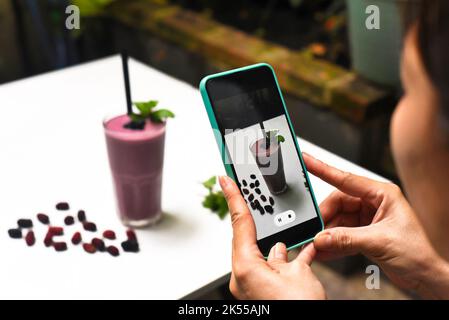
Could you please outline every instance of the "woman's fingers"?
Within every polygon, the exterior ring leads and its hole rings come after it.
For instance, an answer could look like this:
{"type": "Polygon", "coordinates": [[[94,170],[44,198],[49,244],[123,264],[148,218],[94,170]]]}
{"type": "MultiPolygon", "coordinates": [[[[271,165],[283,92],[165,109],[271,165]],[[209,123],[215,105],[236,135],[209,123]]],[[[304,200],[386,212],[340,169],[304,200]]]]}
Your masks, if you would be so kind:
{"type": "Polygon", "coordinates": [[[336,255],[353,255],[359,253],[361,253],[367,256],[371,256],[376,255],[376,251],[379,246],[372,226],[368,226],[364,227],[358,227],[354,228],[340,227],[324,230],[317,235],[314,240],[314,247],[319,251],[331,252],[336,255]]]}
{"type": "Polygon", "coordinates": [[[336,190],[329,195],[320,205],[320,210],[323,220],[327,224],[335,217],[340,214],[347,213],[359,213],[362,208],[362,199],[350,196],[338,190],[336,190]]]}
{"type": "Polygon", "coordinates": [[[308,171],[319,178],[332,185],[343,192],[352,196],[360,198],[367,201],[374,206],[379,207],[381,199],[379,199],[378,190],[383,189],[383,183],[364,177],[345,172],[328,165],[323,162],[318,160],[306,153],[303,153],[303,158],[308,171]]]}
{"type": "Polygon", "coordinates": [[[288,262],[288,257],[286,245],[284,243],[278,242],[271,249],[269,253],[267,261],[270,266],[276,270],[279,266],[288,262]]]}
{"type": "Polygon", "coordinates": [[[312,263],[314,259],[317,252],[313,244],[314,243],[309,243],[303,248],[295,259],[296,260],[302,263],[304,263],[310,266],[312,263]]]}
{"type": "MultiPolygon", "coordinates": [[[[254,253],[254,249],[257,248],[256,231],[254,222],[250,212],[241,194],[239,189],[233,180],[225,175],[218,178],[225,197],[227,201],[231,217],[233,232],[233,250],[235,254],[242,255],[243,257],[247,257],[249,253],[254,253]]],[[[256,251],[261,255],[259,250],[256,251]]]]}

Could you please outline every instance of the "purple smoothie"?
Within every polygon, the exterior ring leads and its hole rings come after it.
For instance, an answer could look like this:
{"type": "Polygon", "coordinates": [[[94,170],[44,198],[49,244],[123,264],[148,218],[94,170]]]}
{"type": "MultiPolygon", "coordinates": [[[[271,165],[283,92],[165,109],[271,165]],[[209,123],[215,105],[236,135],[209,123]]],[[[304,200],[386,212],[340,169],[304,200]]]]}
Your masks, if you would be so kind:
{"type": "Polygon", "coordinates": [[[250,148],[251,152],[253,155],[270,192],[274,195],[278,195],[284,193],[288,188],[285,176],[281,146],[278,142],[274,141],[267,147],[266,139],[260,139],[252,144],[250,148]]]}
{"type": "Polygon", "coordinates": [[[155,123],[147,121],[144,130],[134,130],[123,127],[130,122],[128,115],[121,115],[105,121],[104,126],[110,165],[115,188],[119,216],[124,224],[134,227],[141,227],[155,223],[161,216],[161,195],[165,132],[165,123],[155,123]]]}

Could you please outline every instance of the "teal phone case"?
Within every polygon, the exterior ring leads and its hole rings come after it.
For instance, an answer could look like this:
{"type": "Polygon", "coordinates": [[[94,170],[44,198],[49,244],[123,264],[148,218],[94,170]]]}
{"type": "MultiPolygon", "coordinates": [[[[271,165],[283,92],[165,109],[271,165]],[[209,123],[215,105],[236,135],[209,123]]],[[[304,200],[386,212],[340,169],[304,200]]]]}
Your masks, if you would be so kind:
{"type": "MultiPolygon", "coordinates": [[[[218,127],[214,111],[213,110],[209,96],[206,89],[206,84],[210,79],[217,78],[238,72],[242,72],[263,66],[267,67],[272,71],[281,100],[288,123],[291,130],[296,137],[286,106],[276,75],[272,66],[266,63],[260,63],[248,66],[214,74],[205,77],[200,81],[199,89],[208,115],[214,134],[222,159],[227,175],[236,181],[236,177],[235,177],[229,161],[226,161],[229,156],[218,127]]],[[[321,223],[321,230],[324,230],[324,224],[322,218],[308,174],[307,170],[304,170],[307,182],[309,186],[315,208],[321,223]]],[[[286,248],[289,250],[299,247],[312,241],[315,238],[311,238],[286,248]]],[[[303,168],[306,168],[303,159],[297,139],[293,139],[299,152],[300,160],[303,168]]]]}

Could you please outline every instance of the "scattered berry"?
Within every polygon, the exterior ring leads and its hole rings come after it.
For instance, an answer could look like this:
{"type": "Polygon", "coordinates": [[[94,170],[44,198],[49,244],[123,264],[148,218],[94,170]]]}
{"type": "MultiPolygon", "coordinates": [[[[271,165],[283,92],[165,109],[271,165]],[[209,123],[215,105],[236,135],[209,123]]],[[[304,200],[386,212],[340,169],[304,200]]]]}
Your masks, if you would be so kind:
{"type": "Polygon", "coordinates": [[[67,226],[75,224],[74,223],[74,219],[73,217],[69,215],[70,216],[66,216],[64,220],[64,222],[67,226]]]}
{"type": "Polygon", "coordinates": [[[106,249],[108,253],[115,257],[118,256],[119,256],[119,251],[116,247],[111,245],[112,246],[107,247],[107,249],[106,249]]]}
{"type": "Polygon", "coordinates": [[[93,238],[91,242],[95,247],[98,251],[103,252],[105,251],[105,244],[103,240],[98,238],[93,238]]]}
{"type": "Polygon", "coordinates": [[[77,216],[79,221],[81,222],[85,222],[86,220],[86,215],[84,210],[79,210],[77,216]]]}
{"type": "Polygon", "coordinates": [[[61,227],[49,227],[48,232],[50,234],[53,236],[58,236],[63,235],[64,231],[63,233],[63,228],[61,227]]]}
{"type": "Polygon", "coordinates": [[[35,239],[34,232],[31,230],[29,230],[25,237],[26,244],[29,246],[33,246],[35,243],[35,239]]]}
{"type": "Polygon", "coordinates": [[[53,234],[52,234],[49,232],[48,232],[45,237],[44,240],[44,245],[47,247],[51,246],[53,242],[53,234]]]}
{"type": "Polygon", "coordinates": [[[87,252],[92,254],[96,252],[96,250],[95,246],[89,243],[84,243],[83,245],[83,249],[87,252]]]}
{"type": "Polygon", "coordinates": [[[56,204],[56,209],[61,211],[65,211],[70,209],[70,207],[68,203],[66,202],[60,202],[56,204]]]}
{"type": "Polygon", "coordinates": [[[29,228],[33,227],[33,225],[32,220],[28,219],[19,219],[17,222],[17,223],[20,228],[29,228]]]}
{"type": "Polygon", "coordinates": [[[132,252],[137,253],[139,250],[139,246],[137,242],[138,241],[128,240],[121,243],[121,245],[122,247],[125,252],[132,252]]]}
{"type": "Polygon", "coordinates": [[[56,251],[60,252],[61,251],[66,251],[67,249],[67,244],[64,242],[57,242],[53,243],[53,245],[56,251]]]}
{"type": "Polygon", "coordinates": [[[41,223],[46,225],[49,224],[49,218],[46,214],[40,213],[38,215],[37,213],[37,218],[41,223]]]}
{"type": "Polygon", "coordinates": [[[9,236],[14,239],[18,239],[22,238],[22,233],[20,229],[9,229],[8,232],[9,236]]]}
{"type": "Polygon", "coordinates": [[[107,230],[103,232],[103,237],[110,240],[115,240],[116,238],[115,232],[111,230],[107,230]]]}
{"type": "Polygon", "coordinates": [[[253,174],[251,174],[250,177],[252,179],[256,179],[256,176],[253,174]]]}
{"type": "Polygon", "coordinates": [[[274,212],[273,207],[269,205],[265,205],[267,206],[264,206],[264,208],[266,211],[267,212],[271,214],[274,212]]]}
{"type": "Polygon", "coordinates": [[[95,223],[89,222],[85,222],[84,221],[83,226],[86,231],[96,232],[97,231],[97,227],[96,227],[95,223]]]}
{"type": "Polygon", "coordinates": [[[126,232],[128,240],[131,240],[137,242],[137,237],[134,231],[135,230],[130,229],[129,228],[126,232]]]}
{"type": "Polygon", "coordinates": [[[272,205],[273,206],[275,202],[274,201],[274,200],[270,195],[269,199],[270,205],[272,205]]]}
{"type": "Polygon", "coordinates": [[[75,235],[74,233],[71,240],[72,244],[77,245],[82,241],[81,233],[80,232],[76,232],[75,235]]]}

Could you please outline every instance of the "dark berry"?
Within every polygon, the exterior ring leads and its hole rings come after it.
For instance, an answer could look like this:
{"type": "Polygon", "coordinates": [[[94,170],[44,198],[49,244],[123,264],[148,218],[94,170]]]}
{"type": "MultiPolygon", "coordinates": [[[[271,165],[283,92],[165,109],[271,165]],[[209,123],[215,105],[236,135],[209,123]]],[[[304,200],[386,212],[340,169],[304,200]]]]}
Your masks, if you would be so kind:
{"type": "Polygon", "coordinates": [[[103,232],[103,237],[107,239],[114,240],[116,239],[116,236],[114,231],[110,230],[107,230],[103,232]]]}
{"type": "Polygon", "coordinates": [[[29,230],[25,237],[26,244],[29,246],[33,246],[35,243],[35,238],[34,233],[31,229],[30,232],[29,230]]]}
{"type": "Polygon", "coordinates": [[[64,220],[64,222],[67,226],[75,224],[73,223],[75,222],[73,217],[69,215],[70,216],[66,216],[64,220]]]}
{"type": "Polygon", "coordinates": [[[41,223],[46,225],[49,224],[49,218],[46,214],[40,213],[38,213],[37,216],[37,218],[41,223]]]}
{"type": "Polygon", "coordinates": [[[67,244],[64,242],[55,242],[53,243],[53,247],[54,247],[56,251],[60,252],[62,251],[66,251],[67,249],[67,244]]]}
{"type": "Polygon", "coordinates": [[[267,199],[265,195],[261,195],[260,199],[265,202],[266,200],[267,202],[267,199]]]}
{"type": "Polygon", "coordinates": [[[259,180],[256,180],[255,182],[255,186],[258,187],[260,186],[260,184],[259,180]]]}
{"type": "Polygon", "coordinates": [[[248,199],[250,202],[254,200],[254,195],[252,194],[250,194],[248,198],[248,199]]]}
{"type": "Polygon", "coordinates": [[[18,226],[21,228],[32,228],[33,226],[32,220],[28,219],[19,219],[17,222],[18,226]]]}
{"type": "Polygon", "coordinates": [[[255,192],[260,195],[261,193],[261,191],[258,187],[257,189],[256,187],[255,192]]]}
{"type": "Polygon", "coordinates": [[[95,232],[97,231],[97,227],[96,227],[95,223],[89,222],[85,222],[84,221],[83,226],[86,231],[95,232]]]}
{"type": "Polygon", "coordinates": [[[139,246],[137,242],[137,241],[132,240],[128,240],[121,243],[121,245],[122,247],[125,252],[133,252],[135,253],[139,251],[139,246]]]}
{"type": "Polygon", "coordinates": [[[266,211],[267,212],[271,214],[274,212],[273,207],[269,205],[265,205],[267,206],[264,206],[264,208],[266,211]]]}
{"type": "Polygon", "coordinates": [[[254,189],[255,185],[254,183],[250,183],[250,188],[253,189],[254,189]]]}
{"type": "Polygon", "coordinates": [[[58,236],[63,235],[63,228],[61,227],[49,227],[48,232],[50,234],[53,236],[58,236]]]}
{"type": "Polygon", "coordinates": [[[66,202],[60,202],[56,204],[56,209],[61,211],[65,211],[70,209],[70,207],[68,203],[66,202]]]}
{"type": "Polygon", "coordinates": [[[257,206],[257,210],[259,210],[260,214],[263,215],[264,215],[265,211],[264,210],[260,205],[258,208],[257,206]]]}
{"type": "Polygon", "coordinates": [[[273,206],[275,202],[274,201],[274,200],[270,195],[269,199],[270,205],[272,205],[273,206]]]}
{"type": "Polygon", "coordinates": [[[252,179],[256,179],[256,176],[253,174],[251,174],[250,177],[252,179]]]}
{"type": "Polygon", "coordinates": [[[51,246],[53,242],[53,234],[52,234],[49,232],[48,232],[45,237],[44,240],[44,245],[47,247],[51,246]]]}
{"type": "Polygon", "coordinates": [[[242,191],[246,196],[247,194],[248,196],[249,192],[247,189],[243,188],[242,191]]]}
{"type": "Polygon", "coordinates": [[[96,250],[95,246],[89,243],[84,243],[83,245],[83,249],[87,252],[92,254],[96,252],[96,250]]]}
{"type": "Polygon", "coordinates": [[[146,123],[144,120],[138,120],[136,121],[131,121],[122,126],[124,127],[124,128],[132,130],[144,130],[146,123]]]}
{"type": "Polygon", "coordinates": [[[86,215],[84,210],[79,210],[77,216],[79,221],[81,222],[85,222],[86,220],[86,215]]]}
{"type": "Polygon", "coordinates": [[[8,232],[9,236],[14,239],[18,239],[22,238],[22,233],[20,229],[9,229],[8,232]]]}
{"type": "Polygon", "coordinates": [[[112,246],[107,247],[106,251],[110,254],[115,257],[119,256],[119,251],[117,247],[110,245],[112,246]]]}
{"type": "Polygon", "coordinates": [[[257,200],[254,201],[254,202],[256,206],[256,207],[260,207],[261,206],[259,201],[257,200]]]}
{"type": "Polygon", "coordinates": [[[126,232],[128,240],[137,241],[137,237],[134,231],[135,230],[130,229],[129,228],[126,232]]]}
{"type": "Polygon", "coordinates": [[[105,244],[103,240],[98,238],[93,238],[91,242],[92,244],[93,245],[94,245],[97,250],[101,252],[105,251],[105,244]]]}
{"type": "Polygon", "coordinates": [[[244,185],[246,188],[247,184],[246,180],[242,180],[243,187],[244,185]]]}
{"type": "Polygon", "coordinates": [[[74,233],[71,240],[72,244],[77,245],[82,241],[81,233],[79,232],[75,232],[77,233],[74,233]]]}
{"type": "Polygon", "coordinates": [[[256,208],[256,206],[254,202],[250,202],[252,203],[250,204],[252,209],[255,210],[256,208]]]}

